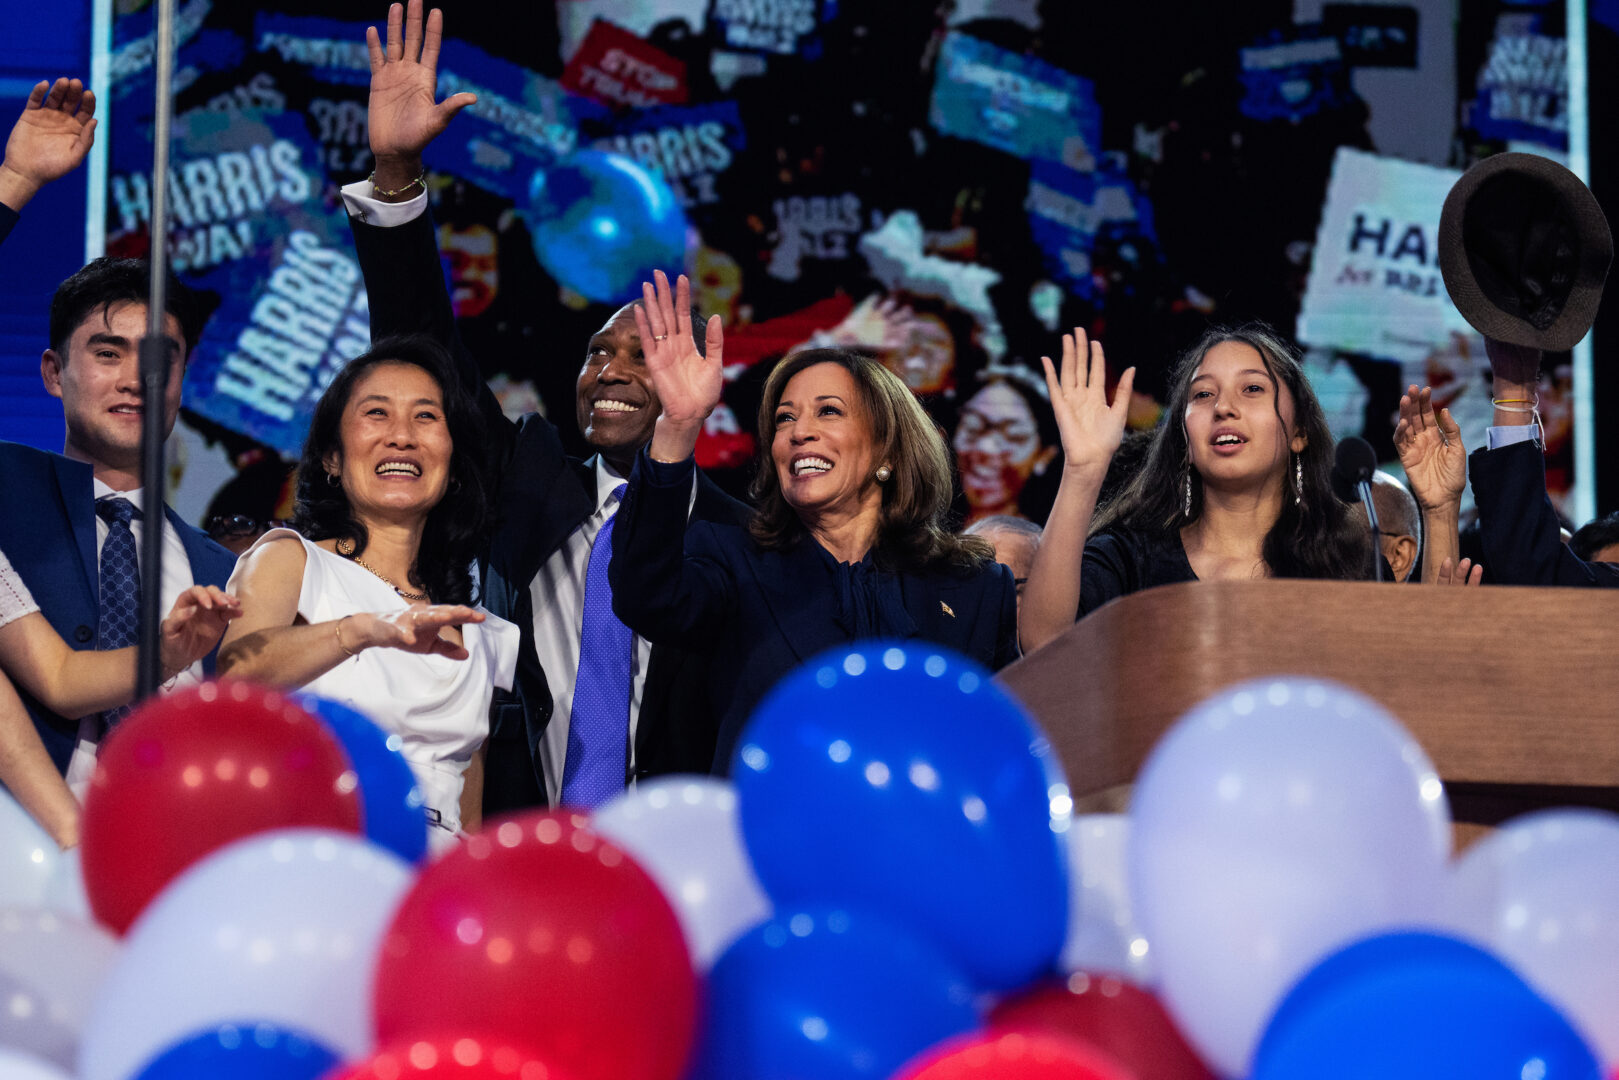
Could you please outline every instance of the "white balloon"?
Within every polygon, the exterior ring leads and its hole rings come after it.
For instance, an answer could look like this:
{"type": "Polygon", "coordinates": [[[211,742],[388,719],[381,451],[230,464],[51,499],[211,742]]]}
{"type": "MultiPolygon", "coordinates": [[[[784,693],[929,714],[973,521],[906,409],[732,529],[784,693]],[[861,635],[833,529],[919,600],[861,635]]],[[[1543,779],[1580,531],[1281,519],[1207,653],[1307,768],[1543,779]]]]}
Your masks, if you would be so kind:
{"type": "Polygon", "coordinates": [[[101,925],[61,912],[44,908],[0,908],[0,1047],[27,1052],[68,1069],[73,1067],[93,996],[121,951],[119,941],[101,925]]]}
{"type": "Polygon", "coordinates": [[[697,971],[706,972],[730,943],[771,915],[771,906],[756,878],[742,842],[735,789],[728,782],[705,776],[669,776],[640,784],[598,808],[592,816],[592,827],[631,854],[656,882],[679,917],[697,971]]]}
{"type": "Polygon", "coordinates": [[[413,877],[413,869],[397,856],[351,833],[316,829],[288,829],[255,834],[209,855],[168,885],[130,927],[123,952],[94,1003],[79,1057],[80,1080],[127,1080],[167,1046],[202,1029],[228,1022],[264,1022],[303,1032],[348,1059],[363,1055],[373,1047],[371,981],[382,937],[413,877]]]}
{"type": "Polygon", "coordinates": [[[1129,841],[1129,818],[1121,813],[1074,816],[1066,833],[1070,858],[1069,929],[1059,962],[1062,971],[1114,974],[1138,986],[1151,987],[1155,982],[1148,940],[1140,931],[1132,912],[1128,888],[1126,855],[1129,841]]]}
{"type": "Polygon", "coordinates": [[[1278,676],[1225,689],[1183,717],[1155,748],[1138,778],[1131,802],[1130,895],[1154,957],[1160,997],[1204,1059],[1226,1076],[1247,1076],[1258,1038],[1277,1003],[1296,980],[1332,952],[1360,937],[1437,922],[1451,831],[1442,784],[1423,750],[1380,706],[1352,690],[1324,682],[1278,676]]]}
{"type": "Polygon", "coordinates": [[[0,1080],[73,1080],[70,1074],[39,1058],[29,1054],[0,1047],[0,1080]]]}
{"type": "Polygon", "coordinates": [[[0,906],[41,907],[59,909],[84,918],[90,917],[76,850],[64,854],[55,842],[4,789],[0,787],[0,906]]]}
{"type": "Polygon", "coordinates": [[[1452,868],[1446,917],[1451,929],[1494,953],[1569,1017],[1610,1073],[1619,1063],[1619,815],[1588,809],[1557,809],[1533,813],[1514,819],[1470,848],[1452,868]]]}

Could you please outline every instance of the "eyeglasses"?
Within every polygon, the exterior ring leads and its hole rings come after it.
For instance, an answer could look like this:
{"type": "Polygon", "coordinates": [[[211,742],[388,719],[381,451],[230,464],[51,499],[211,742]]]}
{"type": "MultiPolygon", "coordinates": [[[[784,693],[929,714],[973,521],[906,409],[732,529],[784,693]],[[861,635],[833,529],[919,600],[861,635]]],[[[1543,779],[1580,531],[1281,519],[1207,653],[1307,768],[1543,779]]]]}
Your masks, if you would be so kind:
{"type": "Polygon", "coordinates": [[[210,519],[206,526],[206,531],[214,540],[229,539],[239,539],[278,528],[292,528],[292,521],[280,519],[267,519],[263,521],[244,515],[218,515],[210,519]]]}

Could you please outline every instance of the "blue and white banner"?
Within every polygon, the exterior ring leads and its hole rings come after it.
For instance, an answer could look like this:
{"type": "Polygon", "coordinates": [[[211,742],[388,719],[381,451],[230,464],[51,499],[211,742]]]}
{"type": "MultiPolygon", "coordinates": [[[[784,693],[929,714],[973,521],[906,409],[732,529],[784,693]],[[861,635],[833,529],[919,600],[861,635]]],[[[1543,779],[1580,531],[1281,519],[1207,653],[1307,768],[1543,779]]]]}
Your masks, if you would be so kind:
{"type": "Polygon", "coordinates": [[[664,177],[685,209],[692,211],[714,206],[719,202],[718,182],[746,148],[746,136],[737,102],[728,101],[695,106],[670,106],[635,110],[611,126],[612,134],[594,141],[593,148],[625,156],[648,170],[664,177]]]}
{"type": "Polygon", "coordinates": [[[1034,58],[1014,53],[962,34],[952,33],[946,38],[937,65],[929,121],[940,133],[978,142],[1026,159],[1053,161],[1083,172],[1093,167],[1101,143],[1101,118],[1091,81],[1034,58]]]}
{"type": "Polygon", "coordinates": [[[835,16],[836,0],[712,0],[708,14],[708,27],[720,46],[730,50],[817,59],[821,50],[819,35],[821,24],[835,16]]]}
{"type": "Polygon", "coordinates": [[[1033,163],[1025,206],[1033,239],[1043,252],[1046,273],[1077,296],[1094,299],[1093,256],[1099,236],[1124,241],[1132,237],[1156,244],[1151,205],[1122,170],[1108,166],[1095,172],[1081,172],[1046,162],[1033,163]]]}
{"type": "Polygon", "coordinates": [[[1499,33],[1491,43],[1488,58],[1478,77],[1478,97],[1470,112],[1471,127],[1478,134],[1488,139],[1533,141],[1561,151],[1568,150],[1568,58],[1566,38],[1535,33],[1499,33]]]}
{"type": "Polygon", "coordinates": [[[1281,120],[1298,121],[1329,109],[1340,108],[1354,100],[1340,40],[1317,23],[1291,28],[1273,35],[1271,39],[1241,50],[1241,80],[1246,93],[1239,107],[1245,116],[1262,121],[1281,120]]]}

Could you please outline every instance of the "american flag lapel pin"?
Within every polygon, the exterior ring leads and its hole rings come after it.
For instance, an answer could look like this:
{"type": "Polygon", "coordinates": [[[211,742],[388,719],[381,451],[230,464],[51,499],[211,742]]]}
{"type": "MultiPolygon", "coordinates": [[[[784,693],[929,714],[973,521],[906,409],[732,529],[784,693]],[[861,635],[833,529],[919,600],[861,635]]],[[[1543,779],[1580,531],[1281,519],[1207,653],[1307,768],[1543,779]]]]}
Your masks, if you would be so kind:
{"type": "Polygon", "coordinates": [[[949,617],[954,618],[955,614],[952,608],[948,604],[941,600],[940,605],[942,612],[949,617]]]}

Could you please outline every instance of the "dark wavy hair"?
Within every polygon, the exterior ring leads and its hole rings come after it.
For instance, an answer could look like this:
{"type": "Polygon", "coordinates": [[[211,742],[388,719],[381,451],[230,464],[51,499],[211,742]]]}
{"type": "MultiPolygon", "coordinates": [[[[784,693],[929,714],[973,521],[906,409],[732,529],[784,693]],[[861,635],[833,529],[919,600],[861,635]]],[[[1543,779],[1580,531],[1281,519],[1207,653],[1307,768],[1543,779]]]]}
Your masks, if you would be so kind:
{"type": "Polygon", "coordinates": [[[774,415],[787,384],[795,374],[817,364],[834,363],[848,371],[858,387],[861,407],[872,424],[874,461],[889,463],[893,475],[882,486],[883,499],[878,534],[872,558],[882,569],[908,571],[948,566],[960,569],[975,568],[994,560],[993,547],[982,538],[958,536],[948,527],[952,495],[951,457],[939,429],[901,379],[877,360],[847,349],[825,348],[800,351],[780,360],[767,379],[758,416],[760,453],[757,473],[750,490],[757,508],[750,525],[751,536],[765,549],[778,550],[791,546],[807,534],[807,529],[783,495],[771,450],[775,435],[774,415]]]}
{"type": "Polygon", "coordinates": [[[485,442],[482,418],[473,399],[458,380],[453,359],[441,344],[422,334],[390,336],[375,342],[370,350],[350,361],[335,377],[316,406],[298,468],[294,527],[309,539],[353,539],[357,555],[365,551],[369,539],[365,526],[353,517],[345,488],[329,483],[324,461],[334,453],[341,453],[341,420],[356,383],[375,366],[385,363],[407,363],[428,372],[439,384],[452,443],[448,488],[443,498],[428,513],[413,573],[434,604],[468,604],[474,601],[473,563],[483,539],[490,504],[478,457],[485,442]]]}
{"type": "MultiPolygon", "coordinates": [[[[1091,535],[1119,528],[1158,534],[1178,530],[1198,520],[1203,510],[1203,485],[1191,462],[1184,421],[1192,381],[1204,356],[1219,343],[1239,342],[1255,349],[1276,386],[1285,386],[1293,398],[1296,429],[1307,437],[1307,446],[1296,458],[1302,467],[1302,491],[1294,502],[1294,461],[1287,462],[1282,512],[1264,540],[1263,557],[1274,577],[1361,580],[1372,576],[1372,549],[1366,530],[1350,519],[1346,505],[1331,491],[1331,472],[1334,442],[1323,412],[1294,351],[1268,324],[1252,322],[1232,328],[1211,328],[1181,359],[1171,375],[1169,399],[1139,472],[1093,520],[1091,535]],[[1190,514],[1185,509],[1185,484],[1190,480],[1192,491],[1190,514]]],[[[1278,392],[1271,402],[1280,423],[1278,392]]]]}

